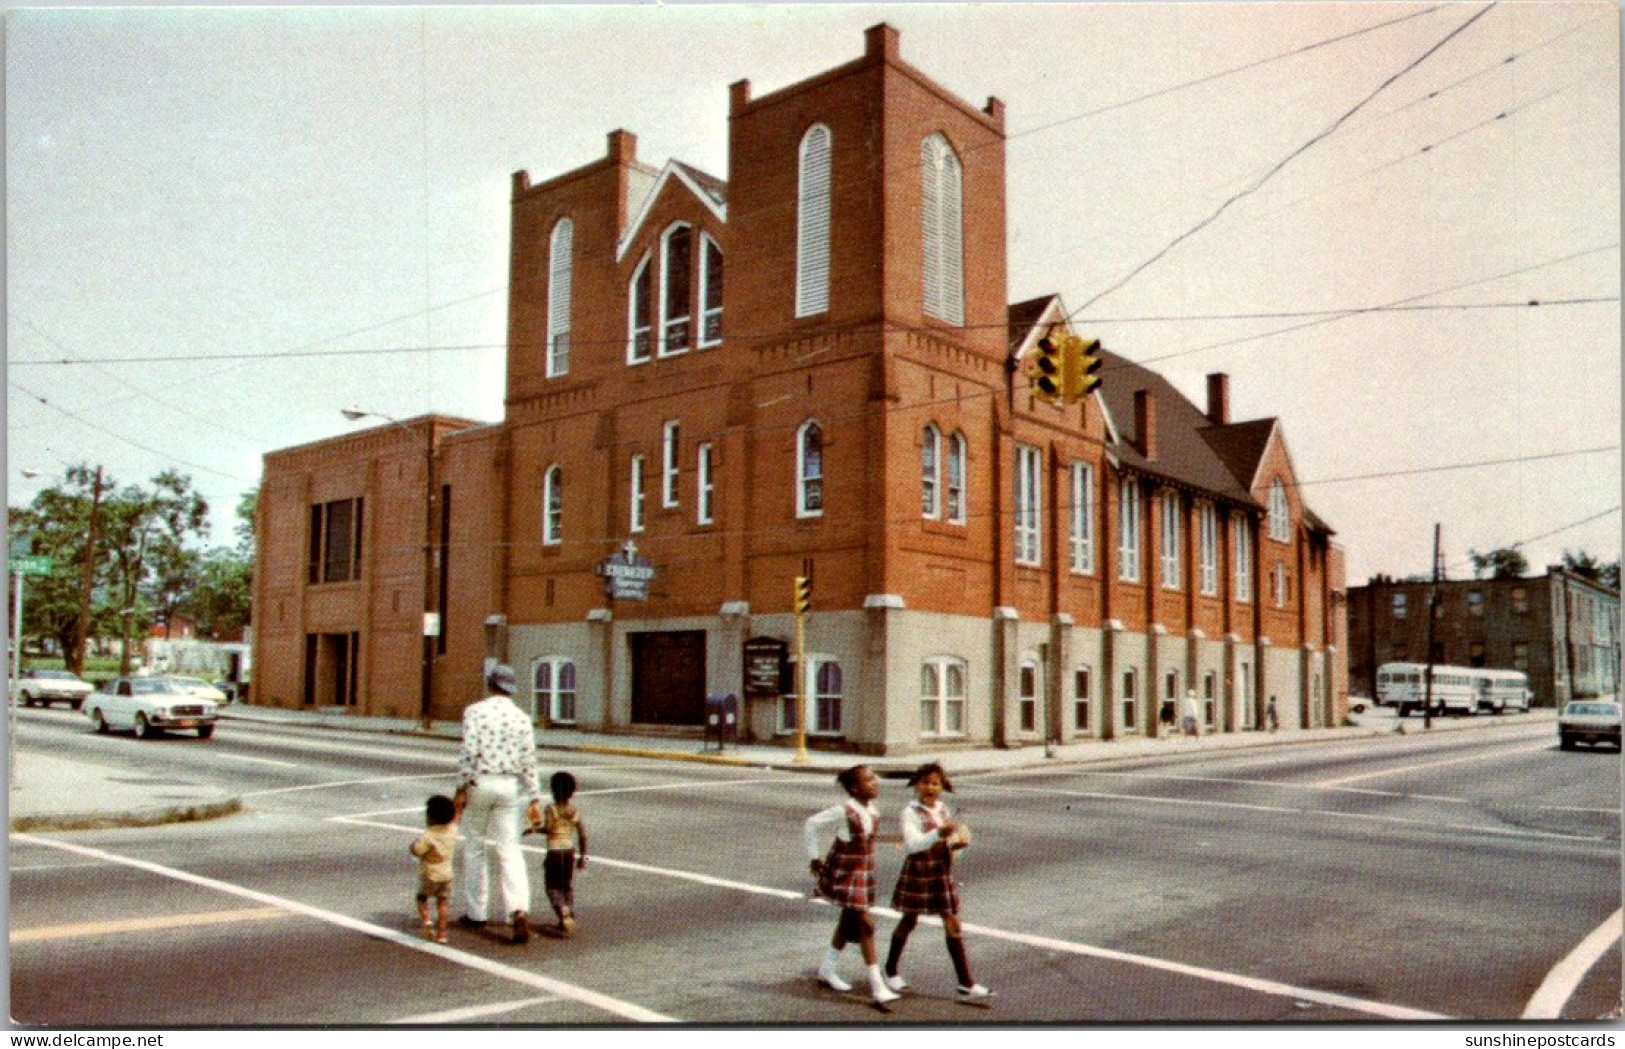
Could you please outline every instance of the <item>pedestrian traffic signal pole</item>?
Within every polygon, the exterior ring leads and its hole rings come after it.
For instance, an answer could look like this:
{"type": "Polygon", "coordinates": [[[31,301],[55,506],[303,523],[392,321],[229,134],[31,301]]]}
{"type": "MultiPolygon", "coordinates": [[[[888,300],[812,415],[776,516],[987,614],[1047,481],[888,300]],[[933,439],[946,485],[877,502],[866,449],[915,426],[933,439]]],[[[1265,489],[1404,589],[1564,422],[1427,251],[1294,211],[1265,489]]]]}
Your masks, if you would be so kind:
{"type": "Polygon", "coordinates": [[[804,621],[806,612],[810,609],[812,584],[810,566],[804,562],[803,570],[806,574],[796,577],[794,581],[793,610],[795,620],[797,693],[797,750],[793,760],[796,764],[806,763],[810,760],[806,748],[806,729],[805,724],[808,707],[808,692],[811,681],[805,656],[804,621]]]}

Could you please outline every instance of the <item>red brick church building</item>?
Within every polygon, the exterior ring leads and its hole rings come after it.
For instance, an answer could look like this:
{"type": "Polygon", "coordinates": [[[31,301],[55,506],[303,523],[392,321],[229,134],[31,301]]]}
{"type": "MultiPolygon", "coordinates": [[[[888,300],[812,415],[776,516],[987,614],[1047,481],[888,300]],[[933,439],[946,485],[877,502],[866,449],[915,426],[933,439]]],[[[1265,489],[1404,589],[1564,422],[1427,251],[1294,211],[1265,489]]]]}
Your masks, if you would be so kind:
{"type": "Polygon", "coordinates": [[[1004,112],[997,98],[978,108],[952,96],[901,58],[895,29],[872,27],[861,58],[761,97],[744,81],[731,85],[728,180],[673,160],[658,168],[640,160],[632,133],[612,131],[603,158],[539,182],[514,174],[506,419],[491,425],[432,415],[268,454],[259,505],[255,625],[256,702],[346,708],[368,714],[452,718],[478,696],[485,657],[511,662],[538,723],[597,731],[698,730],[708,694],[739,696],[745,737],[790,740],[802,715],[812,744],[891,753],[1157,733],[1160,704],[1193,690],[1214,732],[1256,727],[1272,697],[1285,725],[1334,725],[1346,705],[1344,564],[1331,529],[1304,504],[1279,420],[1231,421],[1227,376],[1209,375],[1206,405],[1196,407],[1156,374],[1108,351],[1101,390],[1064,409],[1036,398],[1029,367],[1039,337],[1070,328],[1059,296],[1007,303],[1004,112]],[[792,579],[808,570],[815,581],[803,676],[793,670],[792,579]],[[604,561],[647,565],[643,592],[609,597],[604,561]],[[440,621],[425,645],[425,611],[440,621]]]}

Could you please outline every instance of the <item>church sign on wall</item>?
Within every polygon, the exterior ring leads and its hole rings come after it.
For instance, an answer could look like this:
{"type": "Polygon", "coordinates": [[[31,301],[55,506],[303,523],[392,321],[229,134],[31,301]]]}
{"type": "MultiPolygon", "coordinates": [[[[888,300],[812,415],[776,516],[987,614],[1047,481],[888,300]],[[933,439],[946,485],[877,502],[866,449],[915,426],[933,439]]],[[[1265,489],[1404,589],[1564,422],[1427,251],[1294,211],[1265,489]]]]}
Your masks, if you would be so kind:
{"type": "Polygon", "coordinates": [[[642,601],[647,600],[649,586],[656,576],[656,570],[650,561],[639,554],[634,543],[629,539],[619,552],[599,562],[595,569],[596,574],[604,578],[606,594],[610,600],[625,600],[642,601]]]}

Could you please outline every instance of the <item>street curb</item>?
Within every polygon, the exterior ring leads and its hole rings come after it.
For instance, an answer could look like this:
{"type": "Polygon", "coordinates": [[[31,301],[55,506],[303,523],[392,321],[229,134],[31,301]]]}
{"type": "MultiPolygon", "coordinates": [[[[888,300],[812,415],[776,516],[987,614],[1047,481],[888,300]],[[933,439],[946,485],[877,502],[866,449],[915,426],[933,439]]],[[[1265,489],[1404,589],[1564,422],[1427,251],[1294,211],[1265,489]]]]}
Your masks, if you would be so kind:
{"type": "Polygon", "coordinates": [[[571,752],[578,752],[706,764],[725,765],[735,767],[762,767],[760,763],[741,758],[730,757],[722,754],[713,755],[648,748],[621,747],[594,744],[571,745],[542,743],[537,745],[537,749],[571,752]]]}
{"type": "Polygon", "coordinates": [[[95,812],[77,813],[50,813],[13,817],[9,823],[12,833],[95,830],[142,827],[215,819],[241,812],[243,807],[240,797],[229,797],[199,803],[130,810],[118,813],[95,812]]]}

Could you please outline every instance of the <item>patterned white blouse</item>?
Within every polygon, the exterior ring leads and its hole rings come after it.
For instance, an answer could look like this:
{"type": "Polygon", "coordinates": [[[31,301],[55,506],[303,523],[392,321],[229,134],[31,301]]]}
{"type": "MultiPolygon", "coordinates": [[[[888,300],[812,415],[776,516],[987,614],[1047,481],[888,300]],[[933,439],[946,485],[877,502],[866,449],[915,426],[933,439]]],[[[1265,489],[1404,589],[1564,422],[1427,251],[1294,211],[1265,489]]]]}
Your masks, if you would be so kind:
{"type": "Polygon", "coordinates": [[[527,715],[507,696],[495,694],[468,707],[464,712],[462,749],[459,762],[459,790],[472,785],[481,774],[510,774],[518,776],[528,797],[537,803],[541,800],[535,756],[535,739],[533,729],[527,715]]]}

